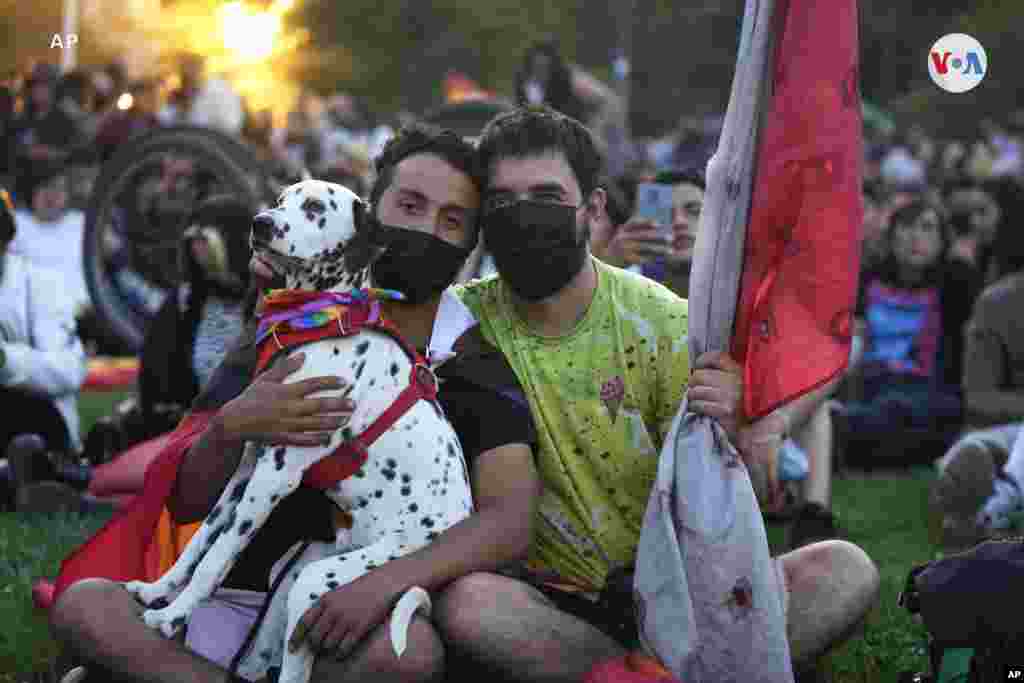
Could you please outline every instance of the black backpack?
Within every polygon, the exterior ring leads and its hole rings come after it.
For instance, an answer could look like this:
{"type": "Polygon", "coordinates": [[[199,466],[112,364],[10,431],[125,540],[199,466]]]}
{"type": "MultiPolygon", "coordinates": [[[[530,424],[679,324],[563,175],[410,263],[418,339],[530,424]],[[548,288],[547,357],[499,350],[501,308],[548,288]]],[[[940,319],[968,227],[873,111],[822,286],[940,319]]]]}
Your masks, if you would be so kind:
{"type": "Polygon", "coordinates": [[[929,635],[930,674],[911,675],[904,680],[937,683],[958,680],[975,683],[1015,680],[1024,680],[1024,537],[985,541],[969,550],[915,567],[909,573],[897,603],[921,620],[929,635]],[[952,660],[944,656],[951,651],[965,648],[973,651],[966,679],[942,668],[952,660]]]}

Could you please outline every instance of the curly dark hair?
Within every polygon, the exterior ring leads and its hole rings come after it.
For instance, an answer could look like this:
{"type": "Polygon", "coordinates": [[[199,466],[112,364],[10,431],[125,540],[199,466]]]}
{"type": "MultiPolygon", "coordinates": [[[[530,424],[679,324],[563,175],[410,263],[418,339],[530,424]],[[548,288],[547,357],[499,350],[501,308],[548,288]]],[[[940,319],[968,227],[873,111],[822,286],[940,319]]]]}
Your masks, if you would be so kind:
{"type": "Polygon", "coordinates": [[[599,186],[603,160],[590,131],[580,122],[545,106],[529,106],[515,109],[497,116],[489,122],[483,131],[478,146],[479,161],[487,186],[490,182],[494,164],[501,159],[530,157],[552,152],[561,152],[565,157],[576,178],[584,198],[599,186]]]}
{"type": "Polygon", "coordinates": [[[438,156],[454,168],[468,176],[479,189],[482,185],[482,179],[478,164],[476,151],[472,144],[451,130],[420,122],[416,122],[403,128],[386,144],[381,153],[375,160],[376,178],[370,190],[369,202],[376,207],[380,198],[393,181],[395,167],[405,159],[418,154],[430,154],[438,156]]]}

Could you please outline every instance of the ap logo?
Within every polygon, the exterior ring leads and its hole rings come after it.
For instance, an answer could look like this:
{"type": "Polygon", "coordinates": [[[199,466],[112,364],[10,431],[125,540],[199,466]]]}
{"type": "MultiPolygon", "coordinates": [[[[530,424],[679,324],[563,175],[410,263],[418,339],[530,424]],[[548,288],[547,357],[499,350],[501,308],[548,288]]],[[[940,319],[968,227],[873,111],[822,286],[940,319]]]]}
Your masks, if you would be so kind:
{"type": "Polygon", "coordinates": [[[955,33],[942,36],[931,48],[928,58],[928,71],[933,81],[946,92],[961,93],[971,90],[981,82],[987,71],[987,57],[984,49],[976,39],[967,34],[955,33]]]}

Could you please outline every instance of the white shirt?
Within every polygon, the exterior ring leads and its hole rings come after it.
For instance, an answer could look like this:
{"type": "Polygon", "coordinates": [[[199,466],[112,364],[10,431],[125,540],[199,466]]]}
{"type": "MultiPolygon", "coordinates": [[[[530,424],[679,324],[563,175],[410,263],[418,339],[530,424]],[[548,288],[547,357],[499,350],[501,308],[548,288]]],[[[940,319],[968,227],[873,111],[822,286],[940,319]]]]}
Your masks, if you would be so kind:
{"type": "Polygon", "coordinates": [[[81,451],[77,401],[78,393],[87,373],[86,354],[76,331],[76,324],[70,298],[60,294],[68,290],[59,271],[34,265],[17,254],[8,253],[5,257],[0,285],[0,340],[7,360],[0,370],[0,385],[19,389],[52,398],[65,421],[73,450],[81,451]]]}
{"type": "Polygon", "coordinates": [[[70,299],[74,308],[90,304],[90,297],[86,282],[84,268],[84,213],[77,210],[66,211],[61,218],[51,223],[42,223],[32,212],[21,210],[15,212],[16,234],[9,248],[11,253],[19,254],[33,264],[59,271],[66,282],[65,296],[70,299]]]}

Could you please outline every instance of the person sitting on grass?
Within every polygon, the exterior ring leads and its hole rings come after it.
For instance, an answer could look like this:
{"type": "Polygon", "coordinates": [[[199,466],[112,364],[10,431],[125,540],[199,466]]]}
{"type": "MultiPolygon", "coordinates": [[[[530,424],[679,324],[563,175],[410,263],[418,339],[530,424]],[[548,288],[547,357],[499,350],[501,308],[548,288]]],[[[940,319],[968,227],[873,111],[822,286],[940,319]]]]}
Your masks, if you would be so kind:
{"type": "MultiPolygon", "coordinates": [[[[802,480],[798,498],[787,505],[782,497],[778,505],[763,510],[769,519],[789,520],[787,545],[792,550],[819,540],[840,537],[841,533],[830,509],[832,470],[832,424],[826,400],[833,391],[837,382],[832,382],[801,397],[780,411],[786,413],[786,438],[781,445],[778,460],[779,480],[784,481],[802,480]]],[[[683,299],[689,298],[690,274],[706,187],[704,176],[694,171],[670,171],[657,174],[653,182],[673,187],[672,240],[667,244],[658,227],[651,221],[635,217],[612,227],[609,221],[599,221],[594,233],[593,255],[615,266],[634,268],[659,281],[683,299]],[[654,259],[663,259],[663,267],[651,268],[654,259]]]]}
{"type": "Polygon", "coordinates": [[[1002,276],[986,288],[976,302],[966,332],[963,383],[966,418],[966,432],[937,463],[939,477],[932,489],[933,532],[944,547],[954,550],[975,544],[987,537],[1004,535],[1013,532],[1024,509],[1024,441],[1020,436],[1024,420],[1024,281],[1024,240],[1019,229],[1024,218],[1024,186],[1019,186],[1016,197],[1007,202],[1003,209],[1012,228],[1001,232],[996,245],[997,256],[1002,263],[1002,276]]]}
{"type": "MultiPolygon", "coordinates": [[[[444,645],[431,621],[417,615],[410,626],[407,651],[397,659],[385,623],[395,600],[412,584],[435,592],[461,574],[492,570],[524,555],[531,533],[538,481],[532,458],[535,439],[532,422],[514,386],[496,386],[480,376],[460,371],[458,355],[437,370],[445,378],[438,397],[461,442],[472,478],[475,513],[420,550],[389,562],[353,582],[326,592],[303,620],[304,630],[288,636],[307,639],[317,652],[311,681],[438,681],[444,676],[444,645]]],[[[143,608],[117,583],[84,568],[57,597],[49,616],[55,637],[88,664],[89,681],[220,681],[266,600],[272,566],[300,539],[334,540],[334,504],[317,489],[301,485],[275,508],[218,590],[192,614],[183,642],[168,640],[146,626],[139,616],[143,608]]],[[[396,239],[372,267],[373,284],[405,292],[404,302],[382,302],[384,316],[398,326],[406,340],[425,355],[435,335],[435,319],[445,291],[477,240],[478,176],[473,148],[454,133],[416,125],[395,136],[377,160],[377,180],[371,192],[371,216],[389,229],[396,239]]],[[[252,380],[255,357],[246,343],[256,329],[251,323],[192,405],[194,412],[216,411],[196,437],[181,443],[184,451],[164,507],[179,529],[198,524],[211,510],[237,466],[244,442],[256,440],[277,445],[321,445],[328,434],[346,425],[356,407],[346,398],[309,398],[318,391],[340,388],[338,378],[327,374],[286,385],[283,380],[302,366],[302,358],[290,358],[252,380]]],[[[255,256],[249,263],[253,281],[260,290],[280,285],[280,277],[255,256]]],[[[97,553],[106,544],[126,553],[137,527],[125,523],[124,536],[100,535],[90,542],[97,553]]],[[[497,376],[512,376],[496,353],[497,376]]]]}
{"type": "MultiPolygon", "coordinates": [[[[887,256],[880,267],[864,276],[858,298],[856,326],[864,332],[863,351],[857,375],[861,389],[857,398],[833,406],[836,438],[851,463],[882,466],[886,463],[867,456],[880,446],[905,437],[911,431],[942,435],[962,423],[962,405],[959,388],[962,346],[962,330],[970,311],[962,272],[966,267],[951,263],[948,257],[950,233],[941,207],[920,196],[893,213],[888,234],[887,256]]],[[[912,443],[893,449],[901,454],[892,464],[902,464],[918,456],[912,443]]]]}
{"type": "MultiPolygon", "coordinates": [[[[691,410],[717,419],[742,452],[751,432],[742,419],[742,370],[735,361],[719,351],[701,355],[691,369],[687,348],[688,304],[661,284],[594,259],[589,237],[605,209],[605,192],[598,184],[601,161],[588,128],[549,109],[523,108],[498,116],[486,126],[478,146],[485,183],[481,227],[499,275],[456,287],[456,294],[480,324],[486,338],[503,352],[520,378],[539,432],[537,467],[543,485],[528,559],[494,572],[478,571],[454,580],[435,604],[435,619],[456,663],[509,680],[580,680],[600,662],[624,656],[637,642],[636,616],[598,601],[611,577],[632,568],[662,445],[686,393],[691,410]]],[[[856,545],[836,540],[808,545],[775,560],[792,657],[800,669],[855,631],[879,595],[879,572],[869,557],[856,545]]]]}
{"type": "Polygon", "coordinates": [[[87,372],[85,351],[76,331],[73,297],[61,296],[69,290],[60,272],[34,264],[9,249],[17,231],[13,204],[7,190],[0,188],[0,401],[7,416],[0,427],[0,445],[6,452],[18,509],[48,508],[54,503],[53,496],[66,501],[68,491],[62,488],[32,486],[35,481],[51,479],[55,466],[64,458],[81,452],[77,399],[87,372]]]}

